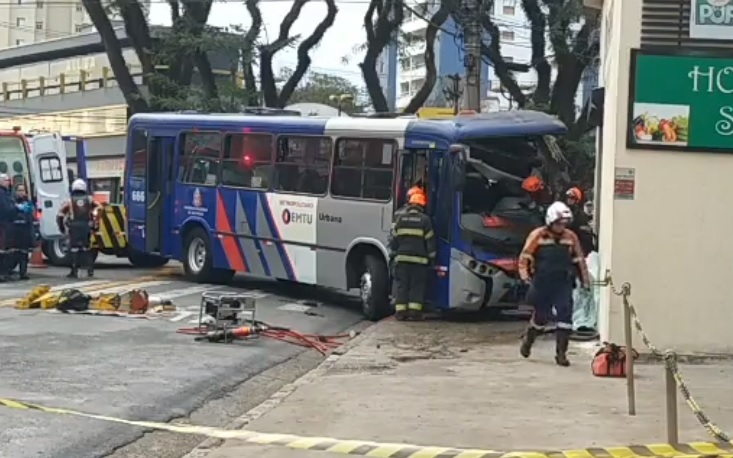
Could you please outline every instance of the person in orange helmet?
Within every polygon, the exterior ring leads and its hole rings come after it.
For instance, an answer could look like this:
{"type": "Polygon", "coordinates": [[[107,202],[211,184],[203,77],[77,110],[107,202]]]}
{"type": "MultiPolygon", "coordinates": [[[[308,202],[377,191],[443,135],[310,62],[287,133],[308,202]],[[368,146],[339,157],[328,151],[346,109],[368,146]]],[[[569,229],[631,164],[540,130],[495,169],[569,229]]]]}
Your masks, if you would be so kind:
{"type": "Polygon", "coordinates": [[[572,212],[573,216],[569,229],[575,233],[580,242],[583,252],[586,256],[595,249],[595,237],[590,224],[590,218],[584,210],[583,205],[584,195],[580,188],[576,187],[572,187],[566,191],[566,197],[565,202],[572,212]]]}
{"type": "Polygon", "coordinates": [[[395,317],[399,320],[410,318],[419,319],[423,317],[424,301],[430,269],[436,259],[436,243],[432,223],[425,211],[427,200],[424,193],[416,192],[411,195],[405,212],[397,217],[389,242],[390,256],[394,261],[394,271],[393,298],[395,302],[395,317]]]}

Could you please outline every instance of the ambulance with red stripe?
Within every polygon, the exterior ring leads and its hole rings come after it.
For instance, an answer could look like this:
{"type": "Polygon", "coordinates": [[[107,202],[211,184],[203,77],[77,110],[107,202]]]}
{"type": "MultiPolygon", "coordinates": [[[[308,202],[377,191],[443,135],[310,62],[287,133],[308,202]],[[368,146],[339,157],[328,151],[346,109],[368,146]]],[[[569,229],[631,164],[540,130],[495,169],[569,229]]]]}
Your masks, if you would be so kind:
{"type": "Polygon", "coordinates": [[[359,290],[364,315],[375,320],[391,313],[387,242],[395,211],[404,204],[406,190],[419,179],[428,191],[428,213],[433,220],[438,247],[434,278],[430,283],[429,303],[438,310],[516,307],[522,291],[517,279],[516,258],[528,233],[543,220],[520,183],[557,150],[556,136],[566,133],[564,124],[541,112],[518,111],[432,120],[411,117],[335,118],[301,117],[276,110],[254,108],[238,114],[158,113],[133,115],[128,127],[125,199],[129,243],[134,251],[181,261],[189,279],[202,282],[228,282],[236,272],[332,288],[359,290]]]}

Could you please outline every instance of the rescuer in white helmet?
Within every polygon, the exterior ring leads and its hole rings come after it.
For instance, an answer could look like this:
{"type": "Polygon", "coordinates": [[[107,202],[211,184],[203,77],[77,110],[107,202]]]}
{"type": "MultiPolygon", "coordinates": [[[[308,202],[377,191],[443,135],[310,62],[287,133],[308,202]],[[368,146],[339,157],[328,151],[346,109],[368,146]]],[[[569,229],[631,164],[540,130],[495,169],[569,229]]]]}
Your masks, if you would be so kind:
{"type": "Polygon", "coordinates": [[[71,185],[71,197],[62,207],[57,216],[57,224],[62,233],[66,234],[68,230],[71,264],[71,270],[66,278],[78,278],[79,267],[85,267],[89,278],[94,277],[94,265],[93,258],[90,248],[92,232],[94,225],[94,212],[99,206],[88,193],[86,181],[77,178],[71,185]]]}
{"type": "Polygon", "coordinates": [[[580,243],[576,235],[567,227],[572,221],[572,212],[568,206],[562,202],[555,202],[546,210],[546,225],[532,231],[527,238],[519,259],[519,275],[523,282],[531,283],[529,301],[534,307],[534,312],[524,336],[520,349],[521,356],[529,358],[532,346],[535,340],[552,316],[553,306],[556,313],[556,363],[561,366],[569,366],[567,353],[572,325],[573,302],[572,295],[576,280],[579,276],[582,285],[586,288],[590,287],[589,275],[580,243]]]}

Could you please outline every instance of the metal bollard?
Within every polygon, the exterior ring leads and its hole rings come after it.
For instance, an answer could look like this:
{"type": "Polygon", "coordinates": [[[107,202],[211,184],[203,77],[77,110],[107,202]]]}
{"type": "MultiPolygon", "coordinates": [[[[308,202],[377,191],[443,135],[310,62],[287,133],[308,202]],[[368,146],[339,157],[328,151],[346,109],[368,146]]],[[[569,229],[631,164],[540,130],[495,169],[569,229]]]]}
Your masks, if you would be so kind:
{"type": "Polygon", "coordinates": [[[626,298],[630,293],[630,285],[625,285],[624,298],[624,327],[626,351],[625,365],[627,385],[628,414],[632,416],[636,416],[635,393],[634,366],[634,361],[633,338],[631,320],[632,320],[630,307],[626,298]]]}
{"type": "Polygon", "coordinates": [[[666,406],[667,440],[668,444],[675,444],[679,443],[678,429],[677,392],[676,382],[673,373],[669,365],[665,364],[665,376],[666,398],[666,406]]]}

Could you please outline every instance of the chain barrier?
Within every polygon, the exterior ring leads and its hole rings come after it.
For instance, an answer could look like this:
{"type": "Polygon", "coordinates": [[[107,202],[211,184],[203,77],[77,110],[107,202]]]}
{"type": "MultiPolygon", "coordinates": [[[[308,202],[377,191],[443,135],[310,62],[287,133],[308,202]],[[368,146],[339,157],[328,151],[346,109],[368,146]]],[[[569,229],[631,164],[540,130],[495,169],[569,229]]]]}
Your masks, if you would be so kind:
{"type": "Polygon", "coordinates": [[[652,343],[643,328],[634,306],[630,303],[629,298],[631,291],[631,284],[628,282],[623,283],[620,288],[617,288],[609,272],[607,271],[605,280],[593,283],[597,286],[608,286],[614,295],[621,297],[624,305],[629,311],[634,325],[645,346],[647,347],[652,355],[663,360],[666,367],[672,374],[679,391],[686,403],[701,425],[716,441],[723,442],[731,442],[730,436],[724,432],[714,423],[710,419],[704,412],[691,393],[687,384],[683,378],[679,370],[677,353],[672,350],[668,350],[662,351],[652,343]]]}

